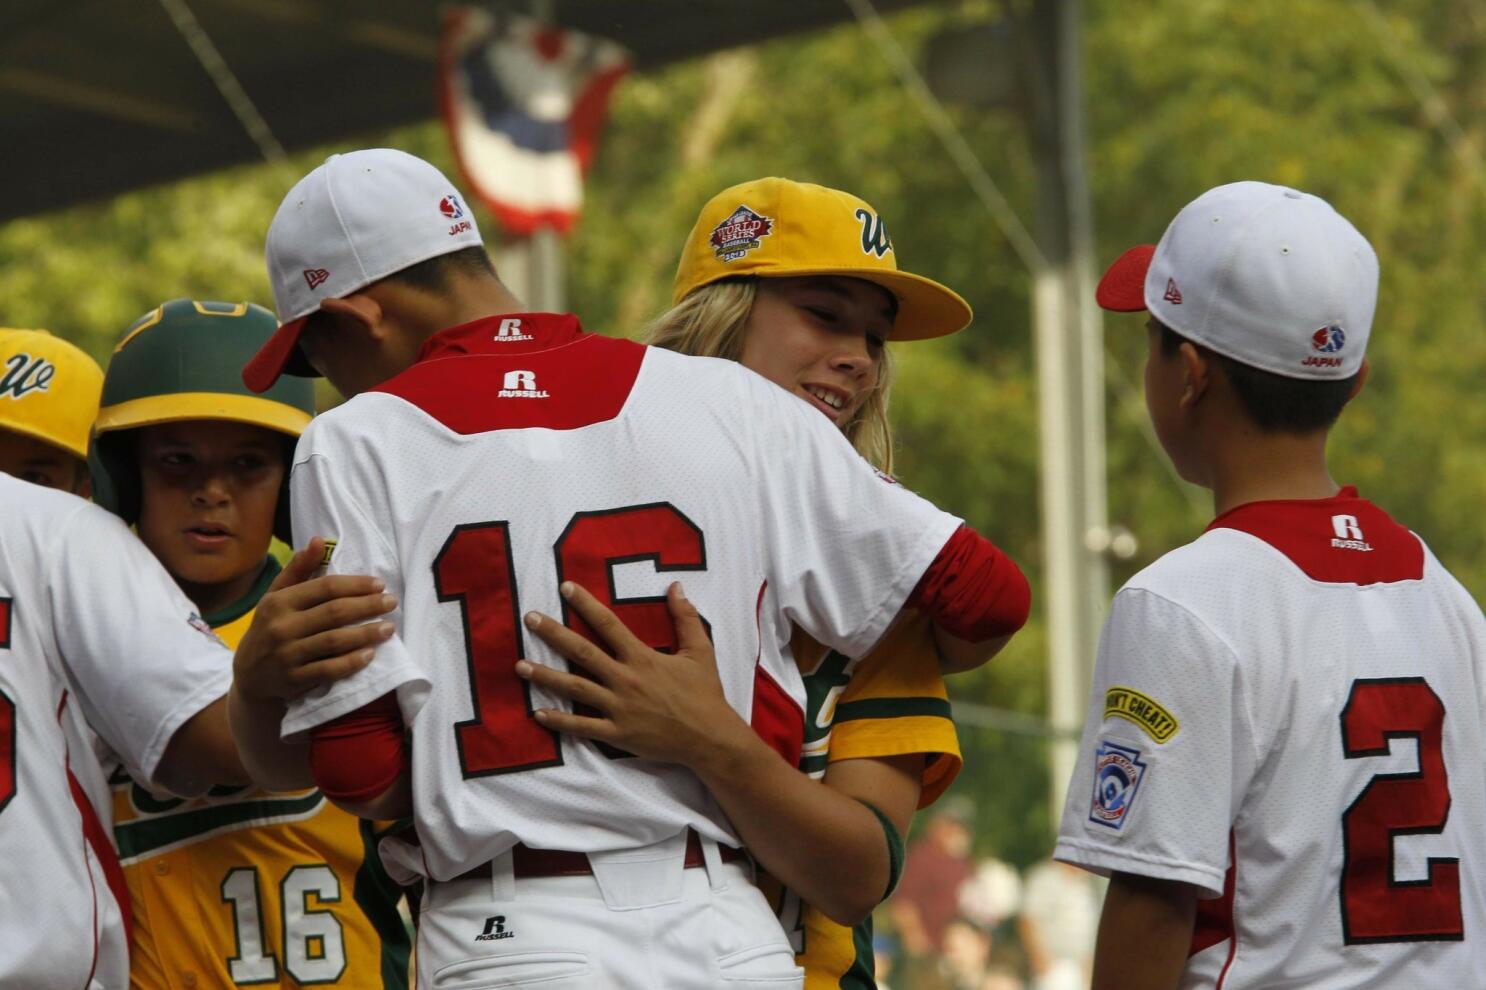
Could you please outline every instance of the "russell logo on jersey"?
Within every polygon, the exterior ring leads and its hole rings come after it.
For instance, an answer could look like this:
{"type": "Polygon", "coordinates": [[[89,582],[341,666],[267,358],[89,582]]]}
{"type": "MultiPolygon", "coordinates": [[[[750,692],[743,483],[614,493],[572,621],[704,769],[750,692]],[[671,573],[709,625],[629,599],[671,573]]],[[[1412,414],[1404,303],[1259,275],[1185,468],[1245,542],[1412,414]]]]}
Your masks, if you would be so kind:
{"type": "Polygon", "coordinates": [[[535,340],[535,335],[525,333],[522,321],[518,318],[502,318],[497,331],[492,339],[498,343],[510,343],[535,340]]]}
{"type": "Polygon", "coordinates": [[[1365,541],[1358,519],[1353,515],[1339,514],[1331,517],[1334,535],[1331,544],[1332,548],[1371,552],[1374,548],[1365,541]]]}
{"type": "Polygon", "coordinates": [[[548,398],[549,394],[546,390],[538,388],[535,372],[527,370],[513,370],[505,373],[503,380],[503,386],[497,393],[496,398],[548,398]]]}

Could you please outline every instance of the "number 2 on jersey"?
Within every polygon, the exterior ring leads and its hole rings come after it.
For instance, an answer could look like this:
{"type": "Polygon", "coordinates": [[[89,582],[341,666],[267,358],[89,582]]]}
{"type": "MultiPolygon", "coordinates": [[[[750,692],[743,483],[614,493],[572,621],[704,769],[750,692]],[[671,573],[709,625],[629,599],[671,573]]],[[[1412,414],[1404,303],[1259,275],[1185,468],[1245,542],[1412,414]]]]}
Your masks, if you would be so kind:
{"type": "MultiPolygon", "coordinates": [[[[505,521],[455,526],[432,564],[437,600],[460,604],[474,716],[454,726],[463,775],[468,778],[562,764],[559,736],[531,719],[530,685],[514,673],[515,660],[525,657],[523,630],[509,528],[505,521]]],[[[705,568],[705,546],[701,530],[676,508],[663,502],[574,515],[553,547],[558,581],[575,580],[616,613],[639,638],[653,649],[674,649],[674,632],[664,598],[619,598],[613,584],[613,566],[650,560],[657,572],[705,568]]],[[[564,624],[591,638],[592,632],[580,617],[564,606],[564,624]]]]}
{"type": "Polygon", "coordinates": [[[1427,879],[1401,882],[1394,879],[1394,841],[1397,836],[1442,833],[1447,820],[1451,801],[1442,745],[1444,705],[1423,678],[1357,679],[1340,719],[1345,758],[1354,759],[1389,756],[1389,739],[1414,737],[1418,745],[1418,771],[1375,775],[1342,816],[1345,852],[1341,888],[1342,926],[1346,944],[1464,939],[1458,858],[1429,858],[1427,879]]]}

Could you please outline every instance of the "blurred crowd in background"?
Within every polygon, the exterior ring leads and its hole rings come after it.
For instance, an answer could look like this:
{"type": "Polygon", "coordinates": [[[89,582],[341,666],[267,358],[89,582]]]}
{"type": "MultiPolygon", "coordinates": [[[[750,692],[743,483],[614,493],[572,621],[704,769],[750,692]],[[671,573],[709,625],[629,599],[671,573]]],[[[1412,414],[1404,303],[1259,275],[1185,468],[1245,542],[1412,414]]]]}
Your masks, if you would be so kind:
{"type": "Polygon", "coordinates": [[[880,990],[1085,990],[1090,984],[1092,960],[1105,881],[1079,869],[1047,858],[1022,871],[992,856],[974,856],[975,805],[964,797],[952,796],[939,803],[908,848],[901,883],[877,915],[877,933],[873,942],[880,990]]]}

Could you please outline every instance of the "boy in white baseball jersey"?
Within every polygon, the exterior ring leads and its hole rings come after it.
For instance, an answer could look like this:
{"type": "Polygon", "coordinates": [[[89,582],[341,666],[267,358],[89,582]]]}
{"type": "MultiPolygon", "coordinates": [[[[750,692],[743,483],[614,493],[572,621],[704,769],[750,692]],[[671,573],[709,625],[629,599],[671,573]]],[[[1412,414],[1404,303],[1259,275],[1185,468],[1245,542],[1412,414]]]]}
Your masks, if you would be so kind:
{"type": "Polygon", "coordinates": [[[1365,349],[1374,312],[1379,266],[1368,242],[1323,200],[1256,181],[1212,189],[1183,209],[1156,247],[1135,247],[1113,265],[1099,286],[1099,304],[1115,311],[1149,310],[1146,400],[1158,436],[1182,477],[1213,490],[1217,517],[1202,536],[1135,575],[1116,597],[1100,645],[1082,757],[1070,786],[1056,856],[1111,876],[1095,962],[1095,987],[1127,990],[1305,988],[1312,990],[1441,990],[1480,985],[1486,970],[1486,729],[1486,624],[1477,605],[1419,538],[1328,474],[1327,431],[1366,377],[1365,349]]]}
{"type": "MultiPolygon", "coordinates": [[[[573,317],[523,313],[489,268],[473,224],[447,178],[412,156],[381,149],[333,157],[291,190],[269,230],[268,260],[283,328],[244,371],[249,386],[266,389],[280,373],[322,371],[351,400],[307,428],[291,480],[294,525],[338,538],[330,569],[385,577],[399,599],[398,632],[359,677],[290,706],[285,736],[316,730],[311,757],[321,790],[362,815],[414,814],[420,846],[384,841],[384,859],[431,882],[420,919],[419,970],[423,980],[549,979],[549,987],[799,987],[790,945],[737,857],[732,829],[690,771],[556,735],[529,716],[545,699],[515,674],[518,658],[553,656],[522,630],[527,610],[549,611],[583,633],[588,627],[558,593],[569,581],[590,589],[653,648],[677,646],[665,594],[675,572],[684,572],[692,600],[709,623],[727,698],[793,761],[800,749],[802,684],[785,648],[792,622],[849,655],[869,649],[918,587],[921,607],[962,639],[985,640],[980,623],[995,608],[979,594],[1000,553],[953,518],[877,475],[818,412],[732,362],[693,359],[583,332],[573,317]]],[[[250,761],[260,751],[257,726],[240,736],[250,761]]]]}
{"type": "MultiPolygon", "coordinates": [[[[0,986],[31,990],[121,988],[128,984],[130,897],[111,841],[108,787],[93,747],[99,737],[137,778],[157,789],[196,794],[212,783],[247,780],[226,726],[224,696],[231,677],[231,656],[156,560],[117,518],[69,493],[88,491],[87,436],[98,409],[103,373],[86,353],[42,331],[0,330],[0,359],[6,400],[0,403],[0,658],[0,986]]],[[[242,657],[245,690],[267,698],[287,682],[328,668],[300,668],[302,661],[364,648],[369,627],[349,639],[312,608],[337,592],[355,592],[364,581],[339,577],[290,588],[282,634],[259,629],[242,657]]],[[[309,572],[300,561],[295,576],[302,582],[309,572]]]]}

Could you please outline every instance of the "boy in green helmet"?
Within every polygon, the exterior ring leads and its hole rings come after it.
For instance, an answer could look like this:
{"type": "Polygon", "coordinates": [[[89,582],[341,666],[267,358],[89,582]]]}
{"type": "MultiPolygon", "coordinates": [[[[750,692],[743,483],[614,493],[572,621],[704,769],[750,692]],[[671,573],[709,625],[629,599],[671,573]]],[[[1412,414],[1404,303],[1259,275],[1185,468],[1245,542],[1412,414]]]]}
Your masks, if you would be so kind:
{"type": "MultiPolygon", "coordinates": [[[[254,985],[290,986],[335,980],[360,987],[406,987],[410,943],[397,907],[401,892],[384,874],[374,848],[387,823],[362,822],[329,804],[316,789],[278,793],[252,787],[218,788],[199,800],[159,799],[120,772],[113,779],[114,828],[135,917],[131,954],[131,985],[136,988],[254,985]]],[[[219,636],[235,648],[280,566],[268,550],[274,534],[288,540],[287,478],[294,442],[315,411],[313,391],[307,380],[286,378],[262,396],[247,392],[238,369],[278,327],[273,315],[259,306],[176,299],[136,320],[119,344],[106,374],[92,455],[97,501],[131,523],[219,636]]]]}

